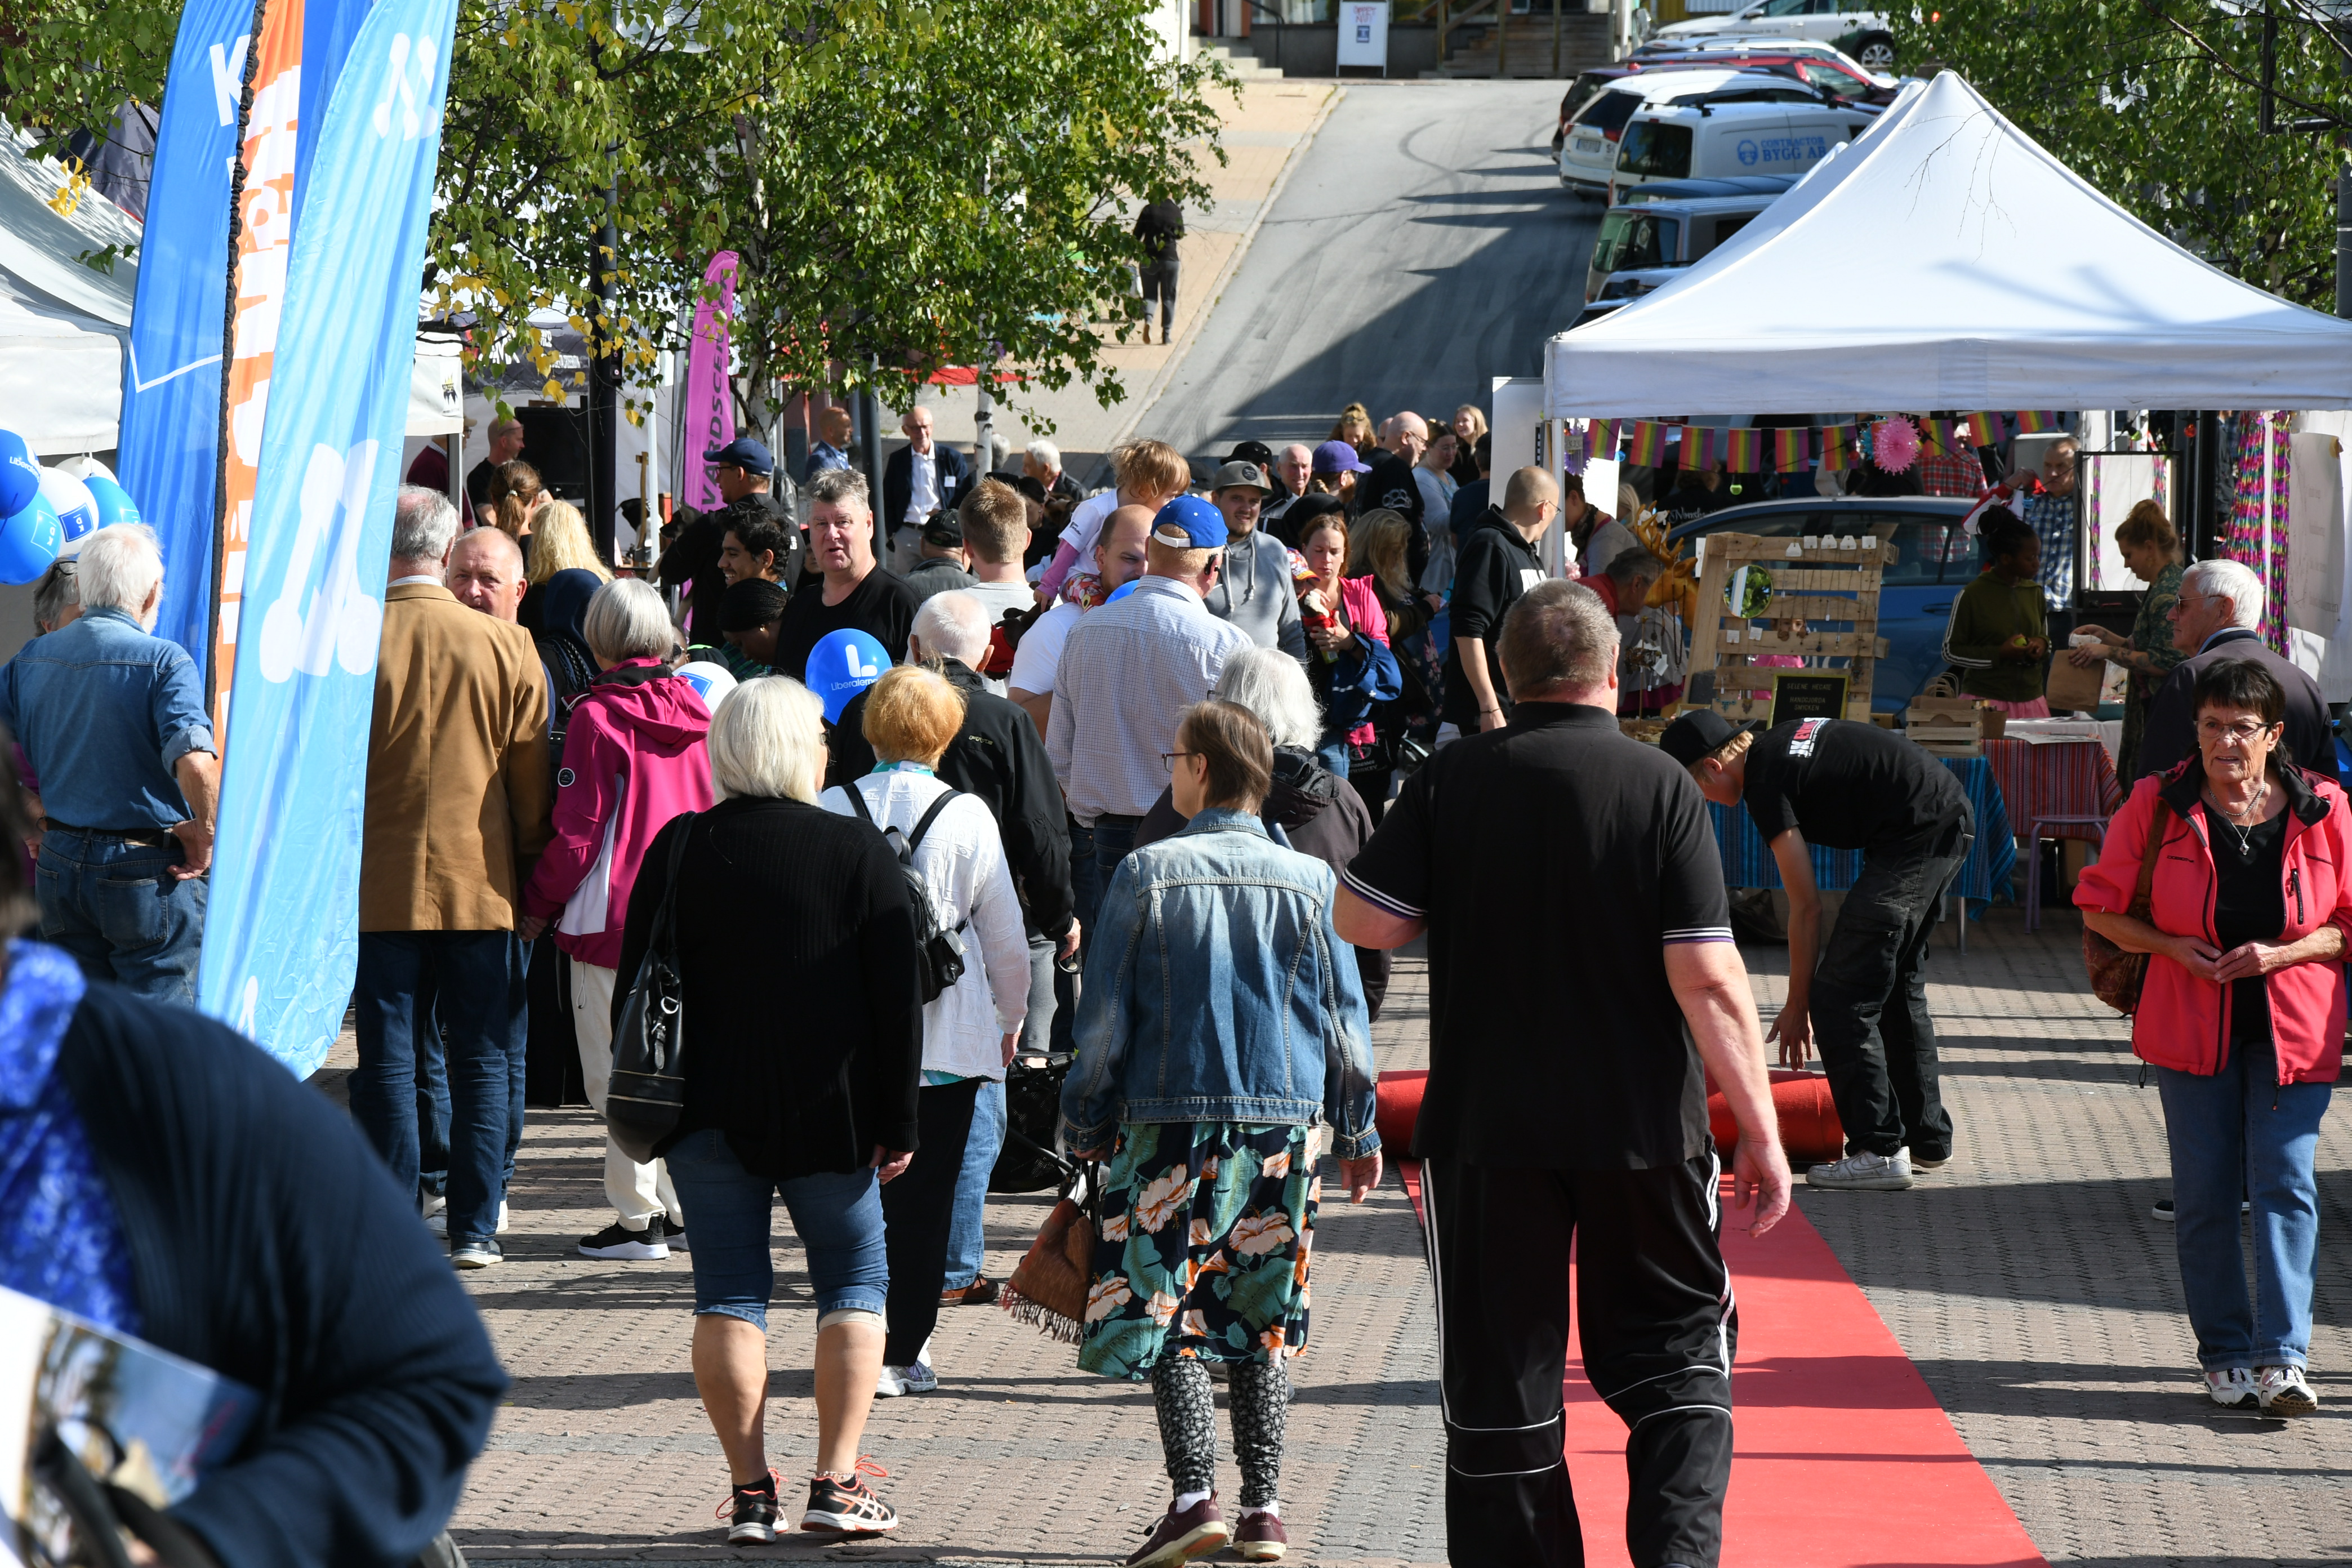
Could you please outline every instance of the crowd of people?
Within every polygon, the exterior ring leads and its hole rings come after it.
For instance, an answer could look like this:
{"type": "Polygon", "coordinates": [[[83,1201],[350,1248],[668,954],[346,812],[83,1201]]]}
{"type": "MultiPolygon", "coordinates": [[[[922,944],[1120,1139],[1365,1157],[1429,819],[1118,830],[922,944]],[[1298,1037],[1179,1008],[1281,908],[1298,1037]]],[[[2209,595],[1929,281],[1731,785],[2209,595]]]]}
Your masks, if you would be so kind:
{"type": "MultiPolygon", "coordinates": [[[[1952,775],[1890,731],[1835,720],[1744,730],[1700,710],[1645,745],[1619,730],[1628,635],[1668,567],[1642,536],[1540,466],[1495,475],[1480,411],[1373,419],[1352,405],[1321,443],[1241,444],[1202,465],[1149,437],[1112,453],[1110,485],[1083,496],[1049,442],[983,472],[911,409],[876,495],[831,410],[791,500],[755,438],[707,452],[724,505],[675,519],[646,578],[614,574],[500,423],[458,506],[418,485],[396,497],[364,799],[350,1130],[299,1124],[310,1143],[362,1141],[386,1173],[368,1204],[416,1214],[391,1252],[409,1276],[431,1233],[458,1270],[499,1266],[528,1106],[611,1093],[617,1026],[652,954],[672,954],[688,1039],[677,1124],[644,1159],[607,1139],[604,1223],[577,1251],[622,1265],[689,1250],[694,1379],[730,1470],[729,1541],[757,1544],[790,1526],[764,1432],[773,1204],[782,1199],[815,1295],[817,1452],[799,1528],[859,1536],[898,1527],[859,1447],[872,1401],[937,1389],[931,1342],[941,1311],[1001,1300],[983,1247],[989,1181],[1015,1132],[1080,1171],[1098,1207],[1078,1364],[1152,1388],[1171,1497],[1129,1564],[1170,1568],[1228,1543],[1255,1562],[1288,1550],[1280,1489],[1290,1359],[1308,1347],[1312,1245],[1327,1156],[1355,1203],[1382,1177],[1370,1039],[1395,948],[1425,936],[1431,956],[1431,1074],[1415,1132],[1440,1307],[1450,1550],[1459,1563],[1580,1561],[1560,1429],[1570,1240],[1581,1257],[1586,1373],[1629,1427],[1627,1543],[1639,1563],[1710,1568],[1719,1560],[1738,1315],[1719,1248],[1721,1160],[1702,1109],[1711,1086],[1739,1126],[1732,1174],[1748,1225],[1769,1231],[1790,1187],[1706,804],[1747,810],[1790,889],[1790,989],[1773,1031],[1786,1061],[1820,1050],[1849,1146],[1807,1176],[1826,1187],[1897,1191],[1952,1156],[1923,976],[1927,933],[1977,828],[1952,775]],[[1863,849],[1863,878],[1822,942],[1810,846],[1863,849]],[[1015,1129],[1006,1085],[1017,1070],[1059,1086],[1055,1124],[1015,1129]],[[1218,1497],[1212,1368],[1226,1376],[1240,1495],[1218,1497]]],[[[2156,605],[2127,636],[2095,632],[2134,672],[2140,782],[2079,897],[2093,930],[2152,960],[2135,1042],[2163,1075],[2184,1276],[2214,1399],[2307,1410],[2313,1145],[2344,1019],[2345,808],[2316,688],[2258,641],[2261,582],[2228,561],[2180,568],[2162,514],[2135,512],[2119,538],[2156,605]],[[2251,1306],[2235,1251],[2239,1167],[2261,1228],[2251,1306]]],[[[14,944],[0,1010],[36,1006],[135,1056],[164,1007],[191,1005],[219,771],[195,665],[152,631],[165,563],[136,525],[102,530],[36,600],[44,634],[0,671],[0,721],[16,738],[37,867],[10,895],[40,940],[14,944]]],[[[446,1341],[452,1422],[400,1515],[309,1519],[282,1561],[404,1563],[483,1435],[499,1382],[475,1325],[446,1341]]],[[[2036,528],[1997,507],[1983,523],[1990,566],[1955,611],[1955,663],[2021,700],[2044,587],[2036,528]]],[[[108,1296],[52,1269],[50,1299],[134,1324],[122,1243],[161,1212],[117,1197],[108,1296]]],[[[80,1058],[1,1032],[3,1112],[80,1058]]],[[[215,1029],[202,1049],[247,1065],[260,1058],[215,1029]]],[[[418,1313],[464,1310],[445,1277],[418,1313]]],[[[194,1509],[199,1534],[253,1528],[194,1509]]]]}

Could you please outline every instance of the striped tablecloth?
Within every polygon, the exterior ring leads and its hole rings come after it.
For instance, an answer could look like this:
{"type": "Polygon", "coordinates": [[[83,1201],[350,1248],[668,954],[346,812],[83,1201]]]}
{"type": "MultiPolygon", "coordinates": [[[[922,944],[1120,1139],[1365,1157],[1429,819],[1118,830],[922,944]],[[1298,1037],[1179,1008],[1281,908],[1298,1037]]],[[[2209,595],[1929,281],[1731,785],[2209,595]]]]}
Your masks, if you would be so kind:
{"type": "MultiPolygon", "coordinates": [[[[2034,742],[2004,737],[1985,742],[1986,756],[2006,805],[2012,831],[2022,836],[2036,816],[2074,816],[2110,818],[2126,797],[2106,748],[2098,741],[2034,742]]],[[[2097,841],[2102,834],[2092,826],[2053,825],[2044,836],[2097,841]]]]}
{"type": "MultiPolygon", "coordinates": [[[[1954,890],[1969,899],[1986,901],[2008,895],[2016,854],[2013,834],[1995,771],[1984,757],[1941,759],[1958,778],[1974,808],[1978,835],[1954,890]]],[[[1728,888],[1781,888],[1777,864],[1745,809],[1710,805],[1728,888]]],[[[1824,892],[1850,889],[1859,876],[1864,853],[1813,846],[1811,851],[1816,883],[1824,892]]]]}

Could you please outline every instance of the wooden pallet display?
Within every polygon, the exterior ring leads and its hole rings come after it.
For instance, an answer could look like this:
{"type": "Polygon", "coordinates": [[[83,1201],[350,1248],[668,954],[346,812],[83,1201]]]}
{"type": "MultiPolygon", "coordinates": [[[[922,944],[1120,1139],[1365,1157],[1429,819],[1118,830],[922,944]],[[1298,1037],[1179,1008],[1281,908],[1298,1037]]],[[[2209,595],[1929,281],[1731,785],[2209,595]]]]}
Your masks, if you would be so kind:
{"type": "Polygon", "coordinates": [[[1728,533],[1707,537],[1690,658],[1690,691],[1706,691],[1714,709],[1736,719],[1769,718],[1772,689],[1781,674],[1797,675],[1818,672],[1754,668],[1752,658],[1768,655],[1799,655],[1840,660],[1850,676],[1846,717],[1868,721],[1875,663],[1887,653],[1887,641],[1875,634],[1883,572],[1895,560],[1895,546],[1874,538],[1861,540],[1854,549],[1803,547],[1801,539],[1728,533]],[[1760,566],[1770,574],[1773,590],[1767,616],[1751,620],[1730,611],[1726,596],[1732,577],[1741,566],[1760,566]],[[1848,630],[1809,630],[1802,637],[1780,638],[1771,624],[1787,619],[1846,623],[1848,630]]]}

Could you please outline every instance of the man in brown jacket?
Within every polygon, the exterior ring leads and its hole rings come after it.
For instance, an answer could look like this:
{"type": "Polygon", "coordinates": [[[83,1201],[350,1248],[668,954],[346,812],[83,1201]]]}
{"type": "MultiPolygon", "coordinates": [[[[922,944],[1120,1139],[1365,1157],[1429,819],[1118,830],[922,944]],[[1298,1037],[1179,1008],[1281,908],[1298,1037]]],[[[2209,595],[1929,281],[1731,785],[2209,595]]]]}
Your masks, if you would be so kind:
{"type": "Polygon", "coordinates": [[[521,886],[550,833],[547,694],[540,662],[528,632],[466,607],[443,584],[458,521],[446,498],[417,487],[403,487],[396,503],[367,773],[355,1004],[360,1064],[350,1083],[352,1113],[406,1190],[417,1191],[419,1154],[415,1097],[417,1029],[440,1026],[445,1039],[451,1109],[446,1226],[454,1264],[470,1269],[502,1260],[496,1233],[521,1129],[525,1039],[525,945],[517,936],[521,886]]]}

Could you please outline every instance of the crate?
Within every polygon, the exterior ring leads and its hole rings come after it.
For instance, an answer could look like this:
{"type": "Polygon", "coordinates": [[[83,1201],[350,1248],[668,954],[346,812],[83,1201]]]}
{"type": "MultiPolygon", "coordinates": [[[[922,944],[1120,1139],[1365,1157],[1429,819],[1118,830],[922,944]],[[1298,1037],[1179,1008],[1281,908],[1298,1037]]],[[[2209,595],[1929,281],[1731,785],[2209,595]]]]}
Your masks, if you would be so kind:
{"type": "Polygon", "coordinates": [[[1939,756],[1982,756],[1984,740],[2000,737],[2007,715],[1978,699],[1967,697],[1922,697],[1906,710],[1906,734],[1924,750],[1939,756]]]}
{"type": "Polygon", "coordinates": [[[1845,717],[1868,721],[1875,663],[1886,653],[1885,640],[1875,634],[1884,568],[1896,558],[1894,544],[1861,535],[1854,549],[1818,545],[1807,550],[1800,539],[1726,533],[1706,539],[1686,691],[1693,700],[1739,721],[1769,717],[1777,670],[1755,668],[1749,661],[1759,655],[1792,654],[1821,658],[1849,676],[1845,717]],[[1767,615],[1752,619],[1737,615],[1726,603],[1727,588],[1741,567],[1762,567],[1772,575],[1773,594],[1767,615]],[[1809,629],[1802,638],[1782,638],[1770,622],[1805,619],[1809,629]]]}

